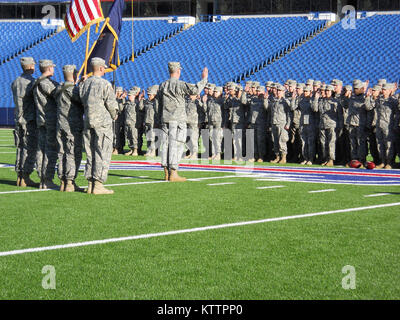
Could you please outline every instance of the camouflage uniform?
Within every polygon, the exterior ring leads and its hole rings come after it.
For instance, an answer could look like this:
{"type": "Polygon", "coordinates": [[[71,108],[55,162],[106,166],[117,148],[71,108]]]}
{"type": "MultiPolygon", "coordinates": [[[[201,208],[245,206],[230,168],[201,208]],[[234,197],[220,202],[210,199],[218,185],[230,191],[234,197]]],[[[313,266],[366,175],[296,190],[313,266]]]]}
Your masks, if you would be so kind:
{"type": "Polygon", "coordinates": [[[268,115],[267,112],[269,102],[268,98],[261,98],[258,96],[254,96],[250,103],[248,117],[249,128],[254,130],[254,159],[265,159],[267,154],[266,147],[266,141],[268,115]]]}
{"type": "Polygon", "coordinates": [[[80,85],[79,89],[81,100],[84,106],[84,143],[87,156],[87,161],[85,171],[85,176],[89,181],[94,180],[102,183],[106,181],[112,154],[113,142],[112,120],[116,117],[119,109],[114,91],[110,82],[98,76],[92,76],[80,85]]]}
{"type": "Polygon", "coordinates": [[[223,111],[223,98],[222,96],[219,98],[212,98],[207,101],[207,114],[210,136],[212,144],[212,155],[215,156],[221,153],[222,139],[222,125],[223,119],[222,115],[223,111]]]}
{"type": "MultiPolygon", "coordinates": [[[[161,123],[162,129],[161,166],[169,170],[178,170],[178,166],[182,156],[185,142],[186,142],[186,120],[185,97],[188,95],[197,95],[202,91],[207,82],[207,78],[205,78],[195,85],[191,85],[171,76],[170,79],[162,83],[159,89],[160,110],[162,111],[161,123]]],[[[180,63],[169,63],[169,68],[170,72],[176,68],[180,68],[180,63]]]]}
{"type": "MultiPolygon", "coordinates": [[[[114,153],[118,153],[122,154],[123,153],[123,149],[125,145],[125,127],[124,129],[125,117],[124,109],[125,103],[125,99],[119,98],[117,99],[118,107],[118,118],[114,121],[113,122],[113,147],[116,152],[114,153]]],[[[123,92],[123,88],[118,86],[117,91],[118,92],[123,92]]]]}
{"type": "Polygon", "coordinates": [[[66,82],[62,84],[57,97],[57,131],[58,153],[58,176],[60,180],[74,180],[76,179],[82,158],[83,126],[83,107],[80,100],[79,93],[79,89],[71,82],[66,82]]]}
{"type": "Polygon", "coordinates": [[[339,102],[336,98],[330,97],[332,98],[324,98],[314,99],[312,106],[314,112],[319,111],[320,121],[319,120],[320,136],[320,141],[322,149],[322,158],[326,161],[334,161],[336,157],[336,130],[340,117],[339,102]]]}
{"type": "MultiPolygon", "coordinates": [[[[37,133],[34,98],[32,88],[33,90],[35,79],[28,73],[23,73],[11,85],[15,107],[14,112],[16,147],[17,147],[15,169],[19,176],[23,174],[29,175],[33,172],[35,164],[37,148],[37,133]]],[[[21,64],[25,61],[21,59],[21,64]]]]}
{"type": "Polygon", "coordinates": [[[49,181],[53,180],[58,156],[57,135],[57,105],[55,99],[57,92],[58,83],[48,77],[41,76],[36,81],[33,92],[36,108],[36,120],[38,132],[38,141],[37,166],[38,174],[42,181],[49,181]]]}
{"type": "Polygon", "coordinates": [[[187,140],[186,144],[189,151],[191,157],[197,157],[199,149],[199,123],[203,122],[204,124],[205,120],[204,119],[200,122],[200,115],[204,110],[200,103],[199,99],[194,100],[194,101],[188,98],[185,105],[187,118],[186,122],[187,126],[187,140]]]}
{"type": "Polygon", "coordinates": [[[236,97],[231,97],[227,102],[227,106],[229,109],[229,121],[232,131],[234,143],[233,142],[234,152],[234,157],[237,159],[241,159],[243,154],[242,148],[243,146],[243,131],[245,130],[246,122],[246,105],[247,99],[246,94],[242,94],[240,99],[236,97]]]}
{"type": "Polygon", "coordinates": [[[287,143],[289,139],[288,131],[284,128],[290,128],[291,120],[290,110],[290,106],[288,102],[284,97],[280,99],[276,98],[273,102],[269,104],[268,108],[270,109],[271,115],[271,120],[274,155],[275,154],[278,158],[280,154],[286,157],[287,153],[287,143]]]}
{"type": "MultiPolygon", "coordinates": [[[[139,113],[141,113],[144,108],[143,100],[138,101],[140,100],[137,98],[133,101],[128,100],[124,106],[125,124],[124,129],[125,127],[125,135],[128,141],[129,147],[132,151],[139,148],[139,136],[140,128],[143,127],[143,119],[141,122],[139,118],[139,113]]],[[[141,90],[137,88],[139,90],[134,90],[129,93],[135,95],[141,90]]]]}
{"type": "MultiPolygon", "coordinates": [[[[155,144],[155,137],[156,139],[154,128],[159,126],[159,102],[156,96],[152,101],[149,99],[144,100],[144,110],[145,116],[144,120],[145,124],[145,130],[147,142],[147,151],[146,156],[155,156],[156,149],[155,144]]],[[[148,89],[148,94],[154,94],[156,95],[158,90],[158,86],[153,86],[148,89]]]]}

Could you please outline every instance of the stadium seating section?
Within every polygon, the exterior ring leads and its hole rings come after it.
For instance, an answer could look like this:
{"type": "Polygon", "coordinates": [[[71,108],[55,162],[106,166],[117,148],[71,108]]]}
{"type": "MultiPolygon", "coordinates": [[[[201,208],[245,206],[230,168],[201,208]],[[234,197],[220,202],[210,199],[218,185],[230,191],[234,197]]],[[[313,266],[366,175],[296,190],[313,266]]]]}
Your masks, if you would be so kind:
{"type": "MultiPolygon", "coordinates": [[[[209,22],[199,23],[183,31],[183,24],[169,23],[165,20],[135,20],[134,25],[135,61],[131,63],[131,21],[124,21],[120,37],[120,59],[122,64],[116,73],[116,84],[128,88],[136,84],[143,88],[160,83],[167,78],[167,61],[180,61],[183,67],[182,80],[194,83],[200,79],[201,69],[206,65],[210,70],[210,81],[219,85],[231,80],[243,83],[247,80],[256,80],[264,82],[269,80],[283,82],[289,78],[304,81],[311,78],[327,82],[334,78],[343,79],[345,84],[349,84],[354,78],[369,79],[372,83],[381,78],[385,78],[392,82],[398,81],[400,70],[400,54],[397,49],[400,38],[400,15],[377,15],[365,19],[357,20],[356,29],[345,29],[338,23],[322,31],[327,21],[309,20],[304,17],[236,18],[213,23],[209,22]],[[280,55],[297,45],[294,50],[282,56],[280,55]],[[311,38],[318,30],[323,32],[311,38]]],[[[10,84],[21,72],[18,58],[25,56],[32,56],[37,60],[45,58],[53,60],[57,66],[54,79],[62,82],[62,64],[76,64],[79,68],[83,61],[86,36],[82,37],[72,44],[65,30],[52,35],[53,30],[44,30],[38,22],[0,22],[0,38],[3,44],[0,50],[2,61],[8,59],[0,64],[0,125],[13,125],[13,107],[10,84]]],[[[93,25],[91,32],[91,43],[98,36],[93,25]]],[[[106,77],[111,80],[113,75],[109,73],[106,77]]],[[[34,76],[39,76],[38,69],[34,76]]]]}

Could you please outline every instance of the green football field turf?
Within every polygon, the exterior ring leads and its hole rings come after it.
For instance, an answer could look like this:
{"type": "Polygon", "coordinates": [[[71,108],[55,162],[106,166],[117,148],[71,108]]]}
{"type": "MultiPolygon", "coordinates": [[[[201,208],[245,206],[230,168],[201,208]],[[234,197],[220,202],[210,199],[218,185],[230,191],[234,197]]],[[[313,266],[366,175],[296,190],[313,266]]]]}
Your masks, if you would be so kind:
{"type": "MultiPolygon", "coordinates": [[[[157,233],[226,224],[394,203],[400,203],[400,187],[313,184],[277,181],[257,181],[253,178],[235,177],[228,173],[202,172],[182,172],[188,178],[215,178],[176,184],[162,182],[162,171],[110,171],[107,184],[132,184],[111,187],[116,194],[108,196],[97,196],[80,193],[67,194],[55,191],[8,193],[22,190],[15,186],[16,173],[11,168],[0,168],[0,299],[267,299],[400,299],[399,261],[400,223],[400,206],[395,206],[276,221],[167,235],[157,233]],[[120,240],[116,242],[10,255],[1,255],[10,251],[148,234],[157,234],[150,238],[120,240]],[[48,275],[41,272],[44,266],[54,266],[56,289],[43,289],[41,280],[48,275]],[[349,273],[341,273],[344,266],[353,266],[355,271],[355,289],[344,289],[341,282],[349,273]],[[375,193],[392,193],[382,197],[363,197],[375,193]],[[322,193],[307,192],[333,188],[337,191],[322,193]],[[270,186],[282,186],[281,188],[257,189],[270,186]],[[217,183],[235,183],[223,185],[209,186],[217,183]]],[[[0,164],[14,164],[15,157],[11,130],[0,130],[0,164]]],[[[81,171],[77,183],[82,186],[86,185],[81,171]]],[[[128,160],[126,156],[117,156],[112,159],[128,160]]],[[[38,181],[37,175],[32,174],[33,180],[38,181]]]]}

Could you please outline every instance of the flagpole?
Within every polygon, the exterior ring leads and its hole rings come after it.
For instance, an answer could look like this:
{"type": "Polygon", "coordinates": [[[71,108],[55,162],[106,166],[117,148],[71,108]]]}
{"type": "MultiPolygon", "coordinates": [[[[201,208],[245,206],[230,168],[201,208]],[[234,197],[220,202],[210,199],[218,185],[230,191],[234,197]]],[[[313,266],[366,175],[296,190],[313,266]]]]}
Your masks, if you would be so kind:
{"type": "Polygon", "coordinates": [[[131,11],[132,15],[132,54],[131,61],[134,62],[134,1],[132,0],[132,7],[131,11]]]}
{"type": "Polygon", "coordinates": [[[84,71],[84,76],[86,76],[87,72],[87,63],[89,47],[90,35],[91,26],[90,28],[89,26],[87,33],[86,50],[85,54],[84,71]]]}

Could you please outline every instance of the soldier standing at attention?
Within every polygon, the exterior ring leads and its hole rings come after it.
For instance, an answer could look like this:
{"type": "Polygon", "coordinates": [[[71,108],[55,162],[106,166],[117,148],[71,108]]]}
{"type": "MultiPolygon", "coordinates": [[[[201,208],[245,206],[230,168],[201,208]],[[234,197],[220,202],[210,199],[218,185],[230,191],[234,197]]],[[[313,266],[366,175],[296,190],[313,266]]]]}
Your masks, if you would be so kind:
{"type": "Polygon", "coordinates": [[[87,156],[87,161],[85,171],[85,176],[88,181],[88,188],[87,193],[100,194],[113,194],[114,192],[105,188],[103,184],[107,179],[113,148],[112,121],[117,118],[119,108],[114,91],[110,82],[102,78],[107,67],[104,60],[95,56],[90,62],[93,68],[93,76],[83,82],[80,86],[80,94],[81,100],[84,106],[84,113],[85,117],[84,124],[84,143],[87,156]]]}
{"type": "Polygon", "coordinates": [[[289,103],[285,98],[285,87],[278,84],[276,90],[277,88],[277,96],[275,100],[271,103],[269,103],[268,109],[270,109],[271,115],[272,135],[273,139],[275,159],[270,162],[272,163],[278,163],[285,164],[287,161],[287,143],[289,139],[288,131],[289,131],[291,122],[290,107],[289,103]]]}
{"type": "Polygon", "coordinates": [[[38,173],[41,180],[40,189],[58,189],[57,185],[53,183],[58,155],[56,134],[57,118],[57,105],[55,99],[57,92],[58,83],[50,78],[54,75],[54,68],[55,66],[51,60],[40,60],[39,65],[42,75],[36,80],[33,92],[36,108],[36,119],[38,130],[38,140],[37,167],[38,173]]]}
{"type": "Polygon", "coordinates": [[[158,126],[159,120],[159,102],[157,98],[158,88],[157,84],[148,88],[147,92],[148,98],[144,100],[145,120],[144,118],[145,126],[145,130],[147,142],[147,153],[144,155],[147,157],[156,157],[155,136],[154,127],[158,126]]]}
{"type": "Polygon", "coordinates": [[[77,71],[75,65],[64,65],[63,71],[65,82],[61,84],[57,94],[57,131],[58,153],[58,176],[60,180],[60,191],[70,192],[79,191],[84,191],[75,184],[75,180],[78,175],[78,172],[82,158],[83,124],[83,106],[80,101],[79,90],[75,85],[77,78],[77,71]]]}
{"type": "MultiPolygon", "coordinates": [[[[200,104],[199,100],[198,95],[191,95],[187,98],[185,108],[186,108],[187,124],[187,146],[189,150],[189,154],[184,159],[197,160],[198,156],[199,140],[199,132],[200,114],[203,108],[200,104]]],[[[202,122],[206,121],[203,118],[202,122]]]]}
{"type": "Polygon", "coordinates": [[[118,112],[118,119],[113,122],[114,136],[114,142],[113,155],[122,154],[123,154],[123,148],[125,144],[124,123],[125,121],[124,116],[125,118],[124,111],[125,99],[127,95],[123,88],[121,87],[117,87],[116,90],[116,96],[119,109],[118,112]]]}
{"type": "Polygon", "coordinates": [[[139,156],[138,149],[139,143],[138,145],[139,135],[138,137],[139,130],[139,126],[143,124],[137,122],[138,117],[138,113],[143,109],[143,99],[144,93],[140,94],[140,88],[135,86],[128,91],[128,100],[125,104],[124,108],[125,120],[125,135],[128,141],[129,145],[130,151],[125,154],[127,156],[139,156]]]}
{"type": "Polygon", "coordinates": [[[337,99],[332,96],[334,89],[333,85],[328,85],[326,89],[325,98],[320,99],[320,95],[318,91],[315,95],[312,107],[314,112],[319,111],[320,120],[319,124],[320,130],[320,141],[321,145],[323,162],[322,165],[332,167],[334,164],[336,148],[336,129],[340,116],[339,103],[337,99]]]}
{"type": "Polygon", "coordinates": [[[35,70],[35,62],[33,58],[29,57],[23,57],[20,61],[23,72],[11,85],[15,107],[14,111],[16,146],[17,147],[15,169],[17,173],[17,186],[24,187],[38,187],[39,185],[34,183],[30,178],[30,174],[34,171],[37,148],[36,121],[35,112],[35,107],[33,95],[33,89],[35,80],[32,75],[35,70]]]}
{"type": "Polygon", "coordinates": [[[178,170],[179,162],[183,153],[184,145],[186,141],[186,121],[185,98],[188,95],[197,95],[202,91],[207,82],[208,74],[208,69],[204,68],[202,74],[202,80],[195,85],[191,85],[179,80],[181,75],[181,66],[179,62],[170,62],[168,65],[170,79],[161,84],[159,92],[160,110],[162,113],[161,123],[162,129],[162,139],[161,166],[164,168],[165,180],[173,182],[182,182],[187,180],[178,175],[178,170]]]}
{"type": "Polygon", "coordinates": [[[212,160],[221,160],[222,135],[223,111],[223,103],[224,103],[222,95],[223,87],[216,87],[214,90],[214,95],[213,99],[208,101],[207,108],[208,121],[212,146],[212,160]]]}

